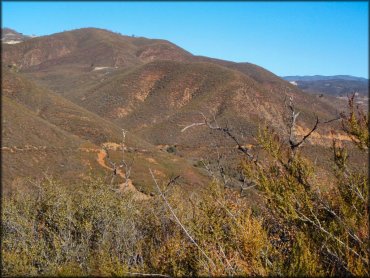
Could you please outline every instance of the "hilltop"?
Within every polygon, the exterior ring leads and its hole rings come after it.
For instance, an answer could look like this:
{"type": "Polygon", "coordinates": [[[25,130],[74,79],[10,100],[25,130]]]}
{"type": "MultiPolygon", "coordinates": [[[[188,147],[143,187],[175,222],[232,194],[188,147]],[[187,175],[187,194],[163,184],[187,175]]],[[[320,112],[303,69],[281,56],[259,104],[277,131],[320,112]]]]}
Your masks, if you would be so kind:
{"type": "MultiPolygon", "coordinates": [[[[316,114],[320,119],[327,120],[337,117],[340,109],[345,106],[345,101],[330,96],[320,97],[305,94],[300,89],[263,68],[249,63],[238,63],[194,55],[169,41],[126,36],[98,28],[84,28],[30,39],[18,44],[3,45],[4,89],[7,106],[22,105],[18,117],[25,123],[31,118],[43,131],[51,124],[60,132],[55,141],[50,140],[49,145],[61,146],[67,144],[73,146],[91,144],[96,150],[106,143],[120,144],[122,128],[128,131],[134,148],[147,150],[152,156],[143,154],[142,160],[136,162],[138,183],[142,184],[145,179],[139,180],[150,160],[163,166],[161,172],[171,174],[174,168],[185,177],[185,184],[203,181],[202,170],[191,166],[209,154],[210,142],[232,151],[236,146],[231,141],[220,134],[210,133],[207,128],[195,128],[185,132],[180,132],[185,126],[202,120],[201,113],[223,125],[228,124],[245,144],[255,145],[254,135],[263,121],[277,130],[283,138],[287,136],[286,121],[287,108],[283,102],[293,97],[297,109],[301,111],[299,126],[302,134],[313,126],[316,114]],[[184,166],[187,170],[180,171],[177,162],[184,166]],[[64,142],[67,137],[70,143],[64,142]],[[171,155],[165,151],[171,150],[171,155]]],[[[311,156],[330,145],[330,124],[318,130],[317,138],[310,141],[311,156]]],[[[17,132],[7,134],[3,143],[27,144],[17,132]]],[[[21,169],[24,162],[18,160],[16,168],[21,169]]],[[[34,128],[26,131],[31,135],[38,131],[34,128]]],[[[9,115],[11,108],[7,108],[3,115],[9,115]]],[[[32,143],[37,146],[37,135],[32,143]]],[[[58,157],[66,155],[61,152],[58,157]]],[[[46,164],[49,158],[45,157],[46,164]]]]}
{"type": "Polygon", "coordinates": [[[125,36],[101,29],[93,28],[85,28],[77,30],[68,31],[46,36],[35,38],[20,45],[4,45],[4,53],[3,62],[9,65],[13,65],[20,69],[37,71],[59,66],[68,65],[74,67],[78,67],[90,70],[98,70],[102,67],[128,67],[157,59],[168,59],[185,61],[191,54],[171,43],[164,40],[155,40],[125,36]]]}
{"type": "Polygon", "coordinates": [[[32,38],[36,36],[31,36],[25,35],[14,30],[9,28],[2,28],[1,33],[2,37],[1,38],[1,42],[5,44],[15,44],[23,42],[32,38]]]}

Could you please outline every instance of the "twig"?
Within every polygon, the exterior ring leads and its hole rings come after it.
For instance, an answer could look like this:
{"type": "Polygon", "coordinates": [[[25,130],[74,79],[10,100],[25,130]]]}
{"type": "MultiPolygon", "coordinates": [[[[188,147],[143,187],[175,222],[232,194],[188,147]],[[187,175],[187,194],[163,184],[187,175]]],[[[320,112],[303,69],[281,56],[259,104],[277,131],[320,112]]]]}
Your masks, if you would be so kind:
{"type": "Polygon", "coordinates": [[[367,259],[363,257],[353,249],[345,244],[345,243],[334,235],[329,232],[324,228],[322,227],[320,222],[317,223],[313,220],[309,218],[298,210],[296,210],[297,214],[300,215],[299,219],[300,219],[304,222],[308,222],[312,224],[313,226],[317,228],[324,233],[344,247],[346,249],[354,254],[360,259],[367,265],[368,263],[367,259]]]}
{"type": "Polygon", "coordinates": [[[187,130],[189,128],[193,127],[194,126],[198,126],[206,124],[202,122],[198,123],[194,123],[187,126],[180,131],[183,132],[187,130]]]}
{"type": "Polygon", "coordinates": [[[164,201],[176,221],[188,237],[190,240],[201,252],[208,260],[212,265],[213,267],[217,267],[216,266],[212,259],[208,257],[208,256],[205,252],[196,242],[186,229],[182,224],[174,212],[172,208],[165,197],[160,188],[157,182],[151,169],[149,168],[150,173],[160,195],[164,201]]]}
{"type": "Polygon", "coordinates": [[[216,120],[215,115],[213,122],[215,123],[214,126],[211,122],[210,123],[202,112],[199,113],[202,115],[204,121],[203,122],[193,123],[187,126],[180,131],[183,132],[189,128],[194,126],[198,126],[205,125],[210,129],[219,131],[223,133],[233,140],[237,145],[237,149],[244,153],[248,157],[254,161],[255,159],[253,155],[248,151],[248,148],[244,147],[239,141],[231,132],[231,131],[227,126],[225,127],[220,127],[216,120]]]}
{"type": "Polygon", "coordinates": [[[289,104],[286,104],[286,100],[285,103],[286,105],[291,112],[291,117],[289,128],[289,141],[290,147],[294,154],[297,148],[299,148],[311,135],[319,126],[319,124],[326,124],[340,119],[340,117],[336,117],[336,118],[325,121],[320,121],[317,115],[316,117],[316,121],[313,127],[300,141],[296,142],[295,136],[295,132],[294,132],[296,124],[297,119],[300,114],[300,112],[296,112],[295,109],[293,101],[293,97],[289,97],[289,104]]]}
{"type": "Polygon", "coordinates": [[[122,129],[122,144],[121,142],[122,148],[122,158],[121,163],[119,166],[119,168],[125,167],[125,181],[124,185],[127,186],[129,181],[129,179],[131,172],[132,165],[134,161],[134,158],[130,164],[128,164],[126,163],[124,155],[125,143],[126,135],[127,131],[124,129],[122,129]]]}
{"type": "Polygon", "coordinates": [[[177,177],[171,178],[170,179],[166,186],[166,191],[163,193],[166,194],[168,192],[169,188],[170,185],[176,182],[177,179],[180,178],[180,175],[175,176],[177,177]]]}
{"type": "Polygon", "coordinates": [[[172,277],[168,275],[159,274],[149,273],[143,273],[127,272],[122,272],[129,275],[145,276],[161,277],[172,277]]]}

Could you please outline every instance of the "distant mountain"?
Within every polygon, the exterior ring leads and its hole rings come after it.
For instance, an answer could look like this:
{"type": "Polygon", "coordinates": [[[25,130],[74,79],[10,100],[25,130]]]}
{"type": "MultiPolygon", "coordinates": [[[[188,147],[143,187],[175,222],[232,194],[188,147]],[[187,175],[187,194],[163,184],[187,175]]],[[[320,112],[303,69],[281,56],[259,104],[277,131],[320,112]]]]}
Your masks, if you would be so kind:
{"type": "Polygon", "coordinates": [[[1,39],[2,43],[9,44],[15,44],[23,42],[30,39],[34,37],[34,36],[23,35],[23,34],[16,31],[12,29],[8,28],[2,28],[2,34],[1,39]]]}
{"type": "Polygon", "coordinates": [[[368,79],[360,77],[357,77],[349,75],[338,75],[328,76],[318,75],[314,75],[312,76],[285,76],[281,77],[285,80],[290,81],[313,81],[332,80],[338,80],[357,81],[367,81],[368,79]]]}
{"type": "Polygon", "coordinates": [[[282,77],[305,92],[317,94],[329,95],[337,97],[346,97],[351,94],[355,93],[359,96],[364,98],[368,97],[369,91],[369,83],[368,79],[360,77],[356,77],[347,75],[323,76],[319,75],[313,76],[288,76],[282,77]]]}

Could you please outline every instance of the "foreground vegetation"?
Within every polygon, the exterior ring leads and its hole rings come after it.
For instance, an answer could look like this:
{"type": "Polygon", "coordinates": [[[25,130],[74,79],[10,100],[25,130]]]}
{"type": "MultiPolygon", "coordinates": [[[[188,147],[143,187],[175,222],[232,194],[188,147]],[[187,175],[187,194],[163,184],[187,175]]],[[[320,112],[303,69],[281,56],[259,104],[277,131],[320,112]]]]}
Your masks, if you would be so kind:
{"type": "MultiPolygon", "coordinates": [[[[252,178],[267,201],[267,207],[270,215],[291,233],[292,250],[287,253],[284,269],[288,275],[346,275],[369,276],[369,253],[370,249],[369,232],[369,202],[368,161],[364,161],[363,168],[357,168],[349,163],[349,156],[346,149],[341,143],[334,140],[332,148],[333,154],[333,179],[320,179],[315,174],[314,163],[304,158],[299,151],[299,147],[305,140],[297,141],[292,135],[287,143],[271,130],[264,128],[258,135],[258,142],[267,153],[269,158],[263,163],[250,159],[243,163],[245,175],[252,178]]],[[[349,112],[341,114],[342,128],[345,133],[351,137],[355,146],[368,155],[369,142],[368,115],[355,107],[353,95],[349,100],[349,112]]],[[[290,130],[294,129],[295,113],[292,108],[292,118],[290,124],[290,130]]]]}
{"type": "Polygon", "coordinates": [[[78,188],[68,188],[50,180],[34,186],[31,192],[18,192],[4,202],[3,221],[3,274],[8,275],[116,275],[127,275],[135,273],[161,273],[176,275],[267,274],[264,260],[262,256],[268,245],[267,237],[260,220],[253,218],[250,211],[242,200],[234,193],[215,184],[210,185],[203,197],[192,196],[186,203],[181,201],[183,196],[178,189],[168,189],[164,196],[194,242],[187,235],[175,219],[166,205],[159,196],[147,201],[135,201],[132,195],[119,193],[100,180],[90,181],[78,188]]]}
{"type": "MultiPolygon", "coordinates": [[[[100,179],[92,178],[79,186],[67,186],[50,179],[30,184],[29,190],[15,192],[3,200],[2,221],[2,273],[9,276],[40,275],[87,275],[108,276],[141,275],[148,274],[164,276],[279,275],[304,276],[345,275],[369,276],[369,226],[368,177],[366,169],[354,169],[348,162],[347,150],[337,142],[333,142],[333,173],[335,177],[328,182],[318,179],[315,173],[314,164],[301,155],[299,142],[292,137],[286,142],[273,131],[267,128],[261,128],[257,139],[265,154],[263,161],[257,159],[248,151],[241,149],[247,155],[240,168],[249,185],[261,198],[260,207],[254,207],[236,191],[225,187],[216,180],[199,192],[192,194],[173,184],[158,184],[154,175],[153,182],[157,189],[157,194],[148,200],[137,200],[129,193],[120,192],[100,179]]],[[[351,98],[348,113],[341,116],[343,130],[352,137],[356,146],[367,154],[369,149],[368,116],[355,108],[351,98]]],[[[291,127],[295,121],[293,109],[291,127]]]]}

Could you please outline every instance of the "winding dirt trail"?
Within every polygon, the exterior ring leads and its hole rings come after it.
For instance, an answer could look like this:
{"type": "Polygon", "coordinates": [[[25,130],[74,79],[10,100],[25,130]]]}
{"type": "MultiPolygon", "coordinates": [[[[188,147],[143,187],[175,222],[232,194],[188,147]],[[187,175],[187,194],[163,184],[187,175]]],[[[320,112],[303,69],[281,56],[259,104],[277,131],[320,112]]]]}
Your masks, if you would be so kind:
{"type": "MultiPolygon", "coordinates": [[[[97,153],[97,161],[100,166],[109,170],[113,172],[113,168],[108,166],[105,161],[107,154],[104,149],[90,148],[67,149],[62,147],[58,148],[56,147],[52,148],[44,146],[36,146],[26,145],[22,147],[17,146],[7,147],[1,147],[1,152],[6,152],[15,153],[31,151],[41,152],[56,151],[61,150],[73,152],[78,151],[90,153],[92,152],[97,153]]],[[[123,183],[119,184],[120,189],[123,193],[125,191],[134,193],[134,198],[138,200],[146,200],[150,199],[150,196],[143,193],[136,189],[136,188],[133,184],[131,179],[128,179],[127,184],[123,183]]],[[[106,142],[105,146],[113,150],[117,150],[117,144],[106,142]]],[[[121,169],[117,168],[116,173],[125,181],[125,174],[121,169]]]]}
{"type": "MultiPolygon", "coordinates": [[[[123,183],[119,184],[121,192],[122,191],[133,192],[134,194],[134,198],[138,200],[148,200],[150,197],[136,189],[136,188],[133,184],[131,179],[128,179],[128,180],[127,184],[123,183]]],[[[97,161],[99,165],[103,167],[112,171],[114,170],[110,167],[106,164],[105,159],[107,155],[106,151],[102,148],[98,153],[97,157],[97,161]]],[[[117,169],[117,173],[121,178],[125,179],[125,175],[121,169],[117,169]]]]}

